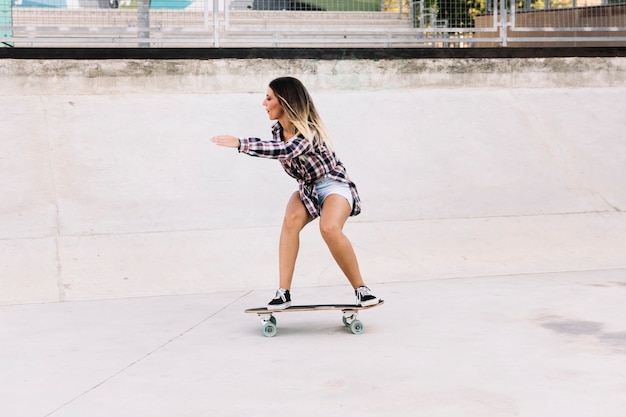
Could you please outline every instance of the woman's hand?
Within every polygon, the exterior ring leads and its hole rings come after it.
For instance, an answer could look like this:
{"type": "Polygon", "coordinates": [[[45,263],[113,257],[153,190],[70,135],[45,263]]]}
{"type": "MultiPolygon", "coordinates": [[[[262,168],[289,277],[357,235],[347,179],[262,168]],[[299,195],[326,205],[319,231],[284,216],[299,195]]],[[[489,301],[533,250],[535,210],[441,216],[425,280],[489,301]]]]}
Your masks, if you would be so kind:
{"type": "Polygon", "coordinates": [[[240,142],[238,138],[233,136],[227,135],[219,135],[211,138],[210,140],[217,145],[226,147],[239,148],[240,144],[240,142]]]}

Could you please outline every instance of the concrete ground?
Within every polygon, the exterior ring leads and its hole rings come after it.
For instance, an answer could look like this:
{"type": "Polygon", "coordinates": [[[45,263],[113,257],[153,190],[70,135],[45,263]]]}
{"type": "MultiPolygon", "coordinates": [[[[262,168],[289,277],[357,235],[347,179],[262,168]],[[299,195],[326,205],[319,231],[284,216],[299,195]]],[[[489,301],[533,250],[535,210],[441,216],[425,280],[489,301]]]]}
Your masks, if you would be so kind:
{"type": "MultiPolygon", "coordinates": [[[[316,87],[311,93],[335,138],[336,149],[362,193],[365,212],[346,225],[368,284],[386,301],[383,306],[360,313],[366,332],[354,336],[342,325],[338,311],[278,315],[278,335],[264,338],[259,319],[242,311],[268,302],[276,286],[276,244],[285,201],[295,186],[275,162],[255,159],[210,144],[207,138],[220,133],[268,137],[268,122],[261,106],[265,85],[253,93],[169,93],[126,91],[66,92],[53,87],[59,80],[52,77],[49,90],[1,91],[0,213],[0,415],[13,417],[126,416],[138,417],[271,416],[289,413],[300,416],[626,417],[626,151],[626,87],[493,88],[477,87],[359,90],[316,87]]],[[[354,298],[312,224],[304,233],[293,293],[296,303],[349,302],[354,298]]]]}
{"type": "MultiPolygon", "coordinates": [[[[278,334],[272,338],[263,337],[259,318],[242,312],[246,308],[263,304],[271,294],[266,291],[244,291],[176,296],[9,306],[0,308],[0,338],[2,415],[15,417],[154,416],[162,417],[231,416],[275,416],[287,412],[300,416],[456,416],[507,417],[516,416],[623,417],[626,409],[626,335],[625,318],[626,275],[625,269],[433,280],[375,285],[376,292],[385,297],[385,305],[360,313],[366,332],[355,336],[341,324],[341,312],[315,312],[278,315],[278,334]]],[[[346,287],[297,288],[294,293],[300,302],[348,300],[346,287]]]]}

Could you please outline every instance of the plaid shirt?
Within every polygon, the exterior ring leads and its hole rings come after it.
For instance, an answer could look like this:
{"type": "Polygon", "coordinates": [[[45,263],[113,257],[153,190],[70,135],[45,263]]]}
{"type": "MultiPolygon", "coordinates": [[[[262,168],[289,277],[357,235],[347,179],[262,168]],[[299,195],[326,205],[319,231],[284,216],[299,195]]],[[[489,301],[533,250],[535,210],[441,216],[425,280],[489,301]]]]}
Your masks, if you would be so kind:
{"type": "Polygon", "coordinates": [[[263,141],[258,138],[240,138],[239,152],[258,157],[273,159],[278,159],[286,173],[298,180],[300,198],[310,215],[314,218],[319,217],[321,209],[317,193],[314,184],[325,177],[344,183],[349,185],[354,201],[351,216],[357,216],[361,211],[361,202],[355,185],[349,178],[343,165],[334,152],[330,150],[322,143],[316,146],[303,137],[299,136],[294,137],[287,141],[281,139],[282,126],[277,122],[272,128],[273,141],[263,141]]]}

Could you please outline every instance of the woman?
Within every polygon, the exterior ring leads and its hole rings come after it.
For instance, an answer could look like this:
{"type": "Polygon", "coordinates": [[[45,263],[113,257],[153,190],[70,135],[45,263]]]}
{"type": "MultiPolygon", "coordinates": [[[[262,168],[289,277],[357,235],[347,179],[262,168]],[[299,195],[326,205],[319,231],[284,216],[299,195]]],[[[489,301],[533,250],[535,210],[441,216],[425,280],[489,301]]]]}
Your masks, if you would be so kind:
{"type": "Polygon", "coordinates": [[[315,218],[320,217],[320,232],[335,260],[354,288],[358,305],[365,306],[376,304],[379,300],[364,283],[352,245],[342,230],[348,217],[358,215],[361,210],[360,201],[355,184],[350,180],[343,165],[333,152],[326,129],[316,110],[308,91],[300,81],[291,77],[282,77],[274,80],[269,84],[263,104],[270,119],[278,121],[272,127],[273,141],[266,141],[256,138],[239,138],[228,135],[215,136],[210,140],[220,146],[237,148],[239,152],[258,157],[278,159],[287,173],[298,181],[299,190],[293,193],[288,201],[281,231],[279,247],[279,288],[274,299],[269,302],[268,308],[283,309],[291,305],[291,285],[299,248],[299,235],[301,230],[315,218]]]}

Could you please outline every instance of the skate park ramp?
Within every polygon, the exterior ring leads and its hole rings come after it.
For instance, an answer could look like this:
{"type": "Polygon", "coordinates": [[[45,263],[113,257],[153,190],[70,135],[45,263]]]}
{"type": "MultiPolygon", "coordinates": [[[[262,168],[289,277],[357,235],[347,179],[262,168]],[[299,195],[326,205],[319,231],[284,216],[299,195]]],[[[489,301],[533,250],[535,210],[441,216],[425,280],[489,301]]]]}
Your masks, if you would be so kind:
{"type": "MultiPolygon", "coordinates": [[[[585,59],[462,61],[291,61],[282,63],[234,60],[157,62],[3,61],[2,115],[0,233],[1,261],[0,303],[7,304],[180,294],[271,288],[276,286],[278,237],[286,201],[296,186],[275,161],[252,158],[208,142],[216,133],[269,138],[270,123],[261,104],[269,80],[287,74],[301,78],[309,87],[320,112],[332,132],[336,150],[362,194],[363,214],[349,220],[345,231],[352,240],[368,283],[624,268],[626,226],[626,118],[622,117],[626,96],[623,59],[585,59]]],[[[345,281],[321,239],[315,222],[303,232],[295,283],[304,287],[343,285],[345,281]]]]}
{"type": "MultiPolygon", "coordinates": [[[[625,416],[626,292],[626,139],[624,63],[620,60],[555,60],[283,62],[246,61],[0,61],[0,190],[0,339],[2,416],[21,417],[195,417],[200,416],[267,417],[290,413],[298,416],[435,417],[621,417],[625,416]],[[209,137],[221,133],[269,138],[269,122],[261,104],[268,81],[285,74],[298,76],[308,85],[318,108],[333,133],[335,148],[361,192],[364,211],[346,224],[367,283],[386,304],[359,314],[365,333],[353,336],[336,311],[278,315],[276,337],[263,337],[260,320],[243,310],[263,305],[273,296],[276,284],[278,237],[286,200],[296,186],[275,161],[256,159],[209,143],[209,137]]],[[[304,230],[292,294],[296,303],[353,302],[354,296],[319,236],[317,221],[304,230]]]]}

